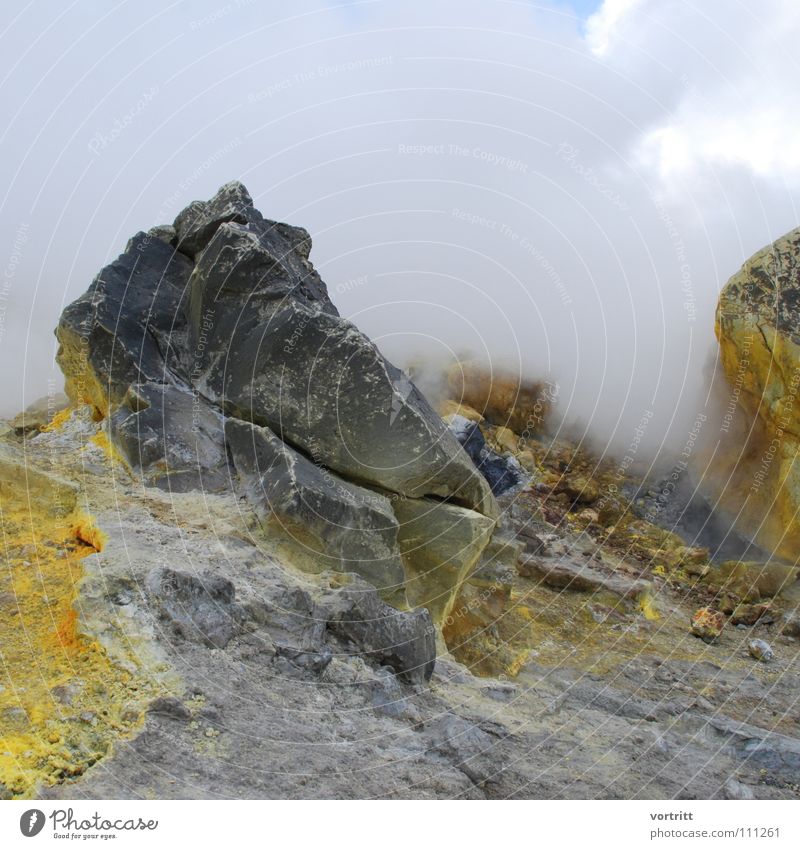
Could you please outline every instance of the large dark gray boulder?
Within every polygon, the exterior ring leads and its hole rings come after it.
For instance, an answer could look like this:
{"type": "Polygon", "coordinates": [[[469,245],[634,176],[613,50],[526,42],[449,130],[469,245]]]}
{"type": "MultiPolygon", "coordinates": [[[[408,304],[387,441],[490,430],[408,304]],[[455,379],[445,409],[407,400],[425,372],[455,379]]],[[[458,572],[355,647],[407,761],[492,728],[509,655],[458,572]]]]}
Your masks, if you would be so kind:
{"type": "Polygon", "coordinates": [[[247,306],[224,306],[227,297],[224,292],[206,329],[201,370],[196,379],[204,394],[232,415],[270,427],[280,438],[347,478],[413,498],[432,496],[448,499],[493,517],[498,513],[489,486],[454,437],[406,375],[386,360],[366,336],[349,322],[295,298],[259,300],[247,306]]]}
{"type": "Polygon", "coordinates": [[[125,441],[127,456],[146,455],[148,467],[160,461],[171,470],[180,454],[193,469],[192,451],[165,451],[160,459],[153,455],[156,446],[167,441],[152,438],[157,412],[149,413],[138,452],[131,443],[135,430],[128,414],[113,415],[142,384],[162,384],[179,390],[168,394],[171,417],[178,421],[180,399],[202,405],[207,402],[230,415],[270,427],[283,440],[347,479],[413,498],[429,496],[446,499],[493,517],[498,513],[490,489],[453,436],[406,375],[389,363],[363,333],[339,316],[309,259],[310,239],[305,230],[262,218],[245,187],[235,182],[222,187],[211,200],[194,202],[177,216],[173,227],[157,227],[133,237],[122,256],[100,273],[86,294],[65,309],[56,332],[60,343],[59,358],[71,399],[92,404],[99,416],[111,418],[111,436],[125,441]],[[126,421],[124,436],[115,429],[126,421]]]}
{"type": "Polygon", "coordinates": [[[412,576],[414,603],[426,602],[438,621],[490,537],[498,509],[489,485],[456,439],[407,376],[384,358],[374,343],[338,313],[309,258],[311,240],[306,230],[263,218],[242,184],[225,184],[211,200],[192,202],[173,222],[134,236],[120,257],[100,272],[87,293],[65,309],[56,332],[60,343],[58,357],[71,401],[91,404],[97,417],[105,419],[112,443],[146,484],[173,490],[235,488],[248,499],[267,532],[286,531],[306,554],[299,566],[316,571],[357,572],[377,588],[384,599],[402,608],[412,576]]]}

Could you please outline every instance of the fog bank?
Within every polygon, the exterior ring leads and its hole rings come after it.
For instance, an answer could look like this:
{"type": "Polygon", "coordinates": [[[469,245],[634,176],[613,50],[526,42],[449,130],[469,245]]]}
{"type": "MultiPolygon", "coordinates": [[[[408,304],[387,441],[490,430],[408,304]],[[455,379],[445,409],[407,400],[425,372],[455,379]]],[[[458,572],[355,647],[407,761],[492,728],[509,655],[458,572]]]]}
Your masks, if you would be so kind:
{"type": "Polygon", "coordinates": [[[120,252],[131,233],[171,219],[192,199],[209,197],[226,180],[242,179],[265,215],[307,227],[314,239],[313,259],[339,308],[401,363],[425,354],[445,359],[467,349],[502,367],[559,381],[559,415],[584,427],[599,445],[624,449],[638,432],[642,451],[681,446],[704,404],[717,291],[748,255],[800,223],[795,202],[800,174],[796,97],[798,13],[791,0],[761,5],[714,0],[699,5],[679,0],[608,0],[604,3],[476,2],[293,4],[290,9],[243,0],[163,4],[141,0],[108,5],[82,0],[54,13],[48,3],[13,1],[2,7],[2,88],[8,114],[1,140],[4,175],[0,222],[4,271],[0,300],[3,416],[12,414],[58,379],[52,330],[64,305],[84,291],[98,269],[120,252]]]}

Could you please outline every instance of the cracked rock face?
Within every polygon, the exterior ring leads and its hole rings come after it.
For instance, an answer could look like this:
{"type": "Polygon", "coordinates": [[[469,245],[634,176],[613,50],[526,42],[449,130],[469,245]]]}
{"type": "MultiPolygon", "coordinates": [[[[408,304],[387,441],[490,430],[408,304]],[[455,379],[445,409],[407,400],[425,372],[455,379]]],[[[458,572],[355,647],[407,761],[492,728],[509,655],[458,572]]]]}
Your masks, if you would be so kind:
{"type": "Polygon", "coordinates": [[[729,452],[735,455],[738,466],[723,498],[736,513],[749,492],[749,504],[741,516],[741,524],[763,548],[794,561],[800,540],[800,525],[796,519],[800,502],[800,469],[794,461],[800,443],[800,422],[797,411],[797,397],[800,392],[800,229],[796,229],[752,256],[722,290],[717,308],[716,329],[724,371],[729,385],[723,400],[726,412],[722,432],[731,434],[729,452]]]}
{"type": "Polygon", "coordinates": [[[355,325],[340,317],[309,258],[311,242],[306,230],[263,218],[243,184],[224,185],[211,200],[192,202],[173,222],[133,236],[122,255],[99,273],[86,293],[63,311],[56,333],[60,343],[58,358],[71,400],[91,405],[96,419],[103,419],[114,449],[144,484],[180,493],[196,489],[219,493],[233,486],[254,507],[263,531],[281,527],[307,553],[305,568],[358,573],[376,587],[387,602],[406,605],[406,582],[413,579],[415,599],[430,600],[439,611],[445,609],[491,534],[498,509],[490,488],[458,441],[405,374],[391,364],[355,325]],[[452,551],[441,552],[441,521],[469,530],[467,543],[452,551]],[[433,512],[432,538],[423,536],[428,499],[448,503],[433,512]],[[450,577],[430,590],[424,587],[424,574],[442,572],[442,560],[450,577]],[[406,519],[414,526],[402,533],[406,519]],[[413,535],[413,547],[402,544],[413,535]]]}
{"type": "Polygon", "coordinates": [[[254,507],[267,533],[283,533],[293,538],[308,559],[315,561],[308,571],[330,570],[359,573],[386,597],[400,605],[405,604],[404,569],[397,543],[399,525],[387,496],[352,484],[319,467],[284,443],[267,428],[230,418],[226,423],[225,434],[234,464],[244,485],[244,493],[254,507]]]}

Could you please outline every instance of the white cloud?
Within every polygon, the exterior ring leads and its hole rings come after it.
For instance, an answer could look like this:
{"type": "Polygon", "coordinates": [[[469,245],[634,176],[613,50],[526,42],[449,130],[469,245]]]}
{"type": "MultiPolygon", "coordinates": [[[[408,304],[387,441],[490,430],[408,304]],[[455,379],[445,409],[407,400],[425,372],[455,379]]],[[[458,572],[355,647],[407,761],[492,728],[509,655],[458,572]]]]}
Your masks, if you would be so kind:
{"type": "Polygon", "coordinates": [[[642,0],[605,0],[600,9],[589,17],[586,23],[586,40],[593,53],[598,56],[606,55],[612,44],[615,36],[633,12],[642,5],[642,0]]]}
{"type": "Polygon", "coordinates": [[[681,0],[662,0],[658,3],[635,0],[607,0],[587,24],[586,42],[593,53],[653,89],[663,108],[663,115],[652,115],[649,125],[633,140],[634,157],[642,168],[653,170],[663,181],[717,179],[716,168],[740,169],[757,178],[787,180],[800,184],[800,147],[793,141],[800,136],[800,110],[793,108],[798,72],[796,45],[800,39],[800,20],[796,0],[779,0],[753,8],[745,3],[733,3],[728,0],[708,0],[700,5],[681,0]]]}
{"type": "Polygon", "coordinates": [[[669,182],[677,178],[713,178],[715,167],[742,167],[758,178],[785,180],[800,185],[800,147],[791,140],[800,137],[800,120],[775,107],[741,103],[736,111],[728,117],[716,117],[687,104],[673,121],[646,134],[639,144],[637,153],[643,164],[655,168],[663,181],[669,182]]]}

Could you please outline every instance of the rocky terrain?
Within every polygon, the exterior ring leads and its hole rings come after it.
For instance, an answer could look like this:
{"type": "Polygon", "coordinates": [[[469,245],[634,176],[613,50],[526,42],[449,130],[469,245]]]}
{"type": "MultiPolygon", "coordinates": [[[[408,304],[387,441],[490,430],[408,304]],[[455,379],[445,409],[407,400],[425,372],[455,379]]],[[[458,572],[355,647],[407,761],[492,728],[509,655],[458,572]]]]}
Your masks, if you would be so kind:
{"type": "Polygon", "coordinates": [[[642,481],[624,461],[601,459],[548,427],[557,387],[489,371],[477,361],[454,364],[434,407],[355,325],[340,317],[312,263],[307,231],[262,218],[242,184],[232,183],[167,224],[133,236],[126,249],[63,314],[57,331],[68,400],[51,397],[6,425],[0,443],[0,475],[5,567],[0,576],[0,795],[10,798],[794,798],[800,794],[800,585],[791,547],[738,535],[691,486],[665,500],[658,481],[642,481]]]}

